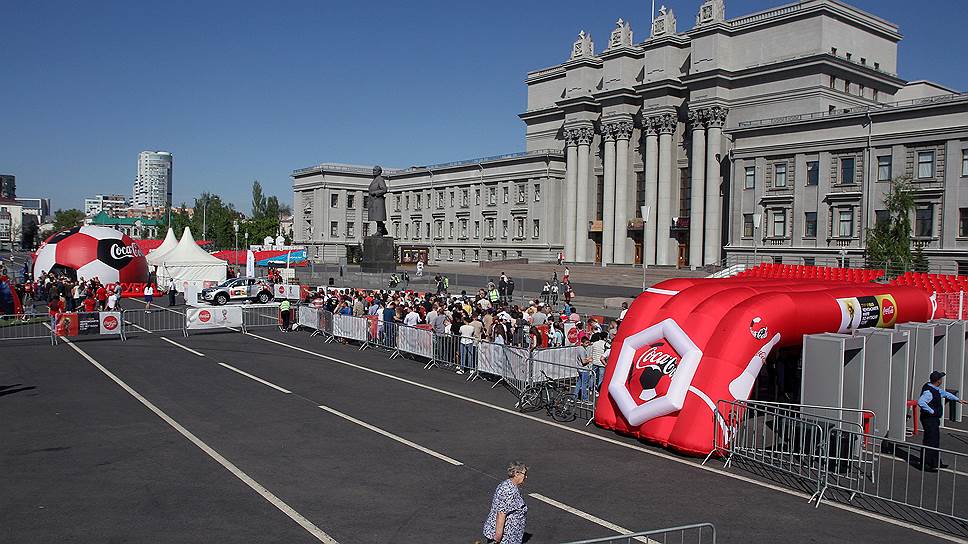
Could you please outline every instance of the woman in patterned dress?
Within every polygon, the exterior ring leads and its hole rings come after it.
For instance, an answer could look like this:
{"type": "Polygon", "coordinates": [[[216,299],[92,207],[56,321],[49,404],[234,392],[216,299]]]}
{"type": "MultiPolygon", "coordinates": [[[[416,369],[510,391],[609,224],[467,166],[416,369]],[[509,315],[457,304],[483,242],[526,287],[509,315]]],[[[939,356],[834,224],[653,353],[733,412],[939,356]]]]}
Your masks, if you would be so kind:
{"type": "Polygon", "coordinates": [[[507,471],[508,479],[501,482],[495,490],[490,511],[483,528],[483,533],[489,544],[497,543],[504,544],[522,544],[528,507],[524,502],[519,489],[527,478],[528,467],[522,463],[515,461],[509,464],[507,471]]]}

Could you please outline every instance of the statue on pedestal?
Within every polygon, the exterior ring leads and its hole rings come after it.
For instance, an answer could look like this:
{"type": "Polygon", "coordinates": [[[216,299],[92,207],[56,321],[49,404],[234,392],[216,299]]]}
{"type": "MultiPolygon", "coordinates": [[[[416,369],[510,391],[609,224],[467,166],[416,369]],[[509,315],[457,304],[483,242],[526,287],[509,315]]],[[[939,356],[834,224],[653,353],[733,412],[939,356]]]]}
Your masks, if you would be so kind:
{"type": "Polygon", "coordinates": [[[373,170],[374,177],[368,188],[369,199],[367,208],[368,212],[368,220],[376,222],[377,227],[376,232],[376,236],[386,236],[389,234],[386,228],[385,223],[387,217],[385,199],[385,195],[388,191],[388,187],[382,175],[382,168],[376,165],[373,170]]]}

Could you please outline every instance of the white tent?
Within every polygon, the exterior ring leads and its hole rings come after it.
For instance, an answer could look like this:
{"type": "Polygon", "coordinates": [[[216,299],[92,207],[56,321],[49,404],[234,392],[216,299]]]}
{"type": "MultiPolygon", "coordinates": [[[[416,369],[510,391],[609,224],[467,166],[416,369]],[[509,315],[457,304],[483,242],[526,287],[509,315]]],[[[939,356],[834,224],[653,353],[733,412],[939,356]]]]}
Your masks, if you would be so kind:
{"type": "Polygon", "coordinates": [[[173,229],[169,227],[165,239],[158,247],[151,251],[145,256],[149,264],[155,266],[161,265],[164,261],[164,255],[174,249],[178,245],[178,241],[174,234],[173,229]]]}
{"type": "Polygon", "coordinates": [[[223,282],[226,278],[227,266],[226,262],[211,255],[197,245],[188,227],[186,227],[180,240],[175,248],[161,256],[163,261],[157,266],[157,276],[159,285],[166,285],[169,278],[174,278],[178,283],[187,282],[223,282]]]}

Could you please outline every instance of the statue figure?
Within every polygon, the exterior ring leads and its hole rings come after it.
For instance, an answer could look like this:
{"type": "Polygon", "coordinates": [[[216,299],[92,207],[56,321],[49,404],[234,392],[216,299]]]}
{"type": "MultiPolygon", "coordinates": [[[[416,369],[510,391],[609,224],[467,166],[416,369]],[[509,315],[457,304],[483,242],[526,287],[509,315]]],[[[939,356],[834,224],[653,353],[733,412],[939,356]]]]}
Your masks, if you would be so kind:
{"type": "Polygon", "coordinates": [[[368,220],[376,222],[377,227],[376,236],[385,236],[389,234],[385,226],[385,222],[387,217],[385,201],[385,195],[388,191],[387,185],[382,176],[382,168],[376,165],[373,170],[374,177],[368,188],[369,199],[367,208],[368,212],[368,220]]]}

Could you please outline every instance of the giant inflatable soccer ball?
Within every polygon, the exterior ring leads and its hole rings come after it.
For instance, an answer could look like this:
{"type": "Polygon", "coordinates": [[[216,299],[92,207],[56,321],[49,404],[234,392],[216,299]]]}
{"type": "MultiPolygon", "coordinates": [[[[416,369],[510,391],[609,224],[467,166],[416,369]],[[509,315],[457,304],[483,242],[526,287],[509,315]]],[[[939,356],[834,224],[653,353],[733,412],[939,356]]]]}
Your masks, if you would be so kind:
{"type": "Polygon", "coordinates": [[[146,259],[138,246],[127,236],[113,228],[94,226],[82,226],[63,231],[48,238],[37,251],[34,262],[34,278],[38,279],[49,271],[62,272],[77,278],[89,279],[98,278],[101,283],[146,283],[148,279],[148,267],[146,259]]]}

